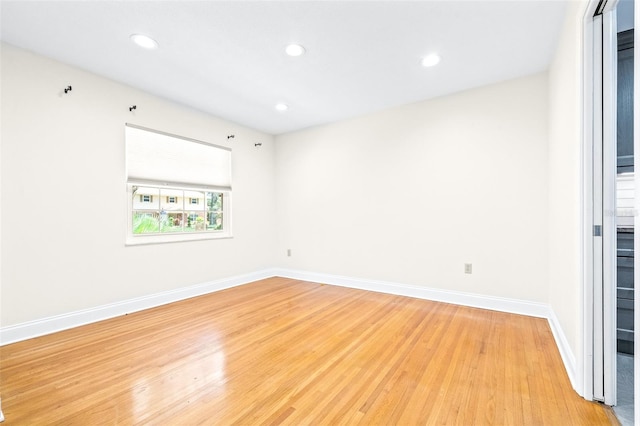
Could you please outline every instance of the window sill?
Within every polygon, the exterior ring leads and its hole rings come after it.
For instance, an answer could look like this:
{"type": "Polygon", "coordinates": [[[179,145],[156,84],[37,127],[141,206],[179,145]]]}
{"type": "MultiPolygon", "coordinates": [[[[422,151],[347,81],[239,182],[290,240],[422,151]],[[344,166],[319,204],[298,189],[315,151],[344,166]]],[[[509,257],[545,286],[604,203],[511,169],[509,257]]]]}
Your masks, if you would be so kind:
{"type": "Polygon", "coordinates": [[[132,246],[170,243],[207,240],[230,239],[234,237],[228,232],[213,232],[211,233],[199,233],[195,234],[187,233],[176,234],[134,235],[136,236],[128,235],[125,241],[125,246],[132,246]]]}

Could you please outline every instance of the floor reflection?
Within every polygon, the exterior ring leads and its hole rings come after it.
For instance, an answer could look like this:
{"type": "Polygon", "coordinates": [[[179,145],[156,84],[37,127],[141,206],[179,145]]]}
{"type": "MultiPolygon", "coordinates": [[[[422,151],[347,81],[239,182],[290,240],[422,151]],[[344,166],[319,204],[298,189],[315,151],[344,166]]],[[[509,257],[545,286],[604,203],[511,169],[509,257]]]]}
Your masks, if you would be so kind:
{"type": "Polygon", "coordinates": [[[159,367],[163,371],[159,373],[155,372],[151,377],[140,377],[135,380],[131,388],[133,419],[138,420],[148,419],[152,411],[152,407],[189,404],[196,403],[188,398],[193,395],[206,395],[210,398],[212,393],[219,395],[224,395],[226,380],[226,358],[224,348],[216,340],[207,341],[201,351],[191,355],[184,359],[159,367]],[[201,392],[206,387],[208,392],[201,392]]]}

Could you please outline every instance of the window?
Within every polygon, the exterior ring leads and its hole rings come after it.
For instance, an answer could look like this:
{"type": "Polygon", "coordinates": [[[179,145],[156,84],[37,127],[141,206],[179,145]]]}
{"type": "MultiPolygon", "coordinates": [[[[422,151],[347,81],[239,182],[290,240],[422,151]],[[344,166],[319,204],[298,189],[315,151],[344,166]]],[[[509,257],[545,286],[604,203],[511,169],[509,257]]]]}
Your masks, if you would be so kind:
{"type": "Polygon", "coordinates": [[[128,207],[129,217],[126,244],[142,244],[230,237],[231,163],[231,150],[202,142],[150,130],[126,124],[126,160],[128,207]]]}
{"type": "MultiPolygon", "coordinates": [[[[157,203],[148,202],[132,203],[132,235],[142,235],[176,233],[189,233],[219,231],[224,231],[224,207],[225,193],[209,191],[203,192],[173,188],[132,185],[132,193],[135,200],[138,193],[154,193],[158,198],[167,200],[167,204],[173,204],[170,208],[157,203]],[[169,199],[207,200],[202,205],[192,206],[190,202],[179,206],[177,202],[169,203],[169,199]],[[179,196],[166,196],[165,192],[179,193],[179,196]]],[[[153,198],[153,194],[145,197],[153,198]]],[[[145,196],[139,195],[141,200],[145,196]]]]}

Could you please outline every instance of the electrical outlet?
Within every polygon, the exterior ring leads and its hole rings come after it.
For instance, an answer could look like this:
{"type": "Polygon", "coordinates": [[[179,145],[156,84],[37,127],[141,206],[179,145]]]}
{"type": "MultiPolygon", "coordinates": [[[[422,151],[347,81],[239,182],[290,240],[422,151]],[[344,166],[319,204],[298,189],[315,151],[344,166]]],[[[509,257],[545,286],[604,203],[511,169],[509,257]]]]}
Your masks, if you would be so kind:
{"type": "Polygon", "coordinates": [[[472,264],[470,263],[465,263],[464,266],[464,273],[467,274],[472,274],[472,264]]]}
{"type": "Polygon", "coordinates": [[[291,257],[291,249],[287,249],[287,256],[290,257],[291,257]]]}

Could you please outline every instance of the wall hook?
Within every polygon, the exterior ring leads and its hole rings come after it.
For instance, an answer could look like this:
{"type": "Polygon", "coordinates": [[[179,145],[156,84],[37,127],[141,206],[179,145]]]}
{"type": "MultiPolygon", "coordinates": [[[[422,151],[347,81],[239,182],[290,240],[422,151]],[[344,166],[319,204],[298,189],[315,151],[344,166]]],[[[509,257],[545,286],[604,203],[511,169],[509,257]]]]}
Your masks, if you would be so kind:
{"type": "Polygon", "coordinates": [[[129,107],[129,110],[130,112],[137,109],[137,106],[135,105],[133,105],[129,107]]]}
{"type": "Polygon", "coordinates": [[[235,138],[235,135],[231,134],[233,135],[228,135],[227,138],[228,140],[231,139],[235,138]]]}
{"type": "Polygon", "coordinates": [[[260,143],[254,143],[254,146],[257,147],[261,147],[262,145],[262,143],[258,142],[260,143]]]}
{"type": "Polygon", "coordinates": [[[69,85],[64,89],[64,92],[65,94],[71,91],[72,91],[72,87],[73,86],[69,85]]]}

